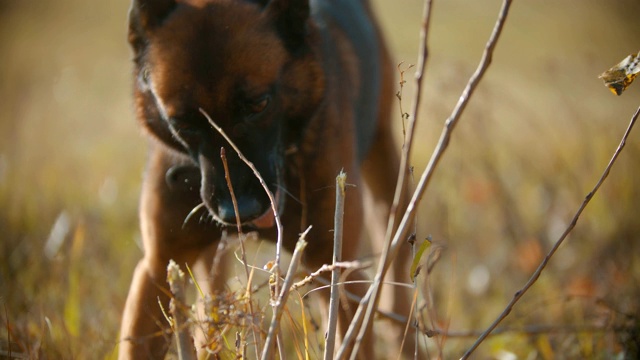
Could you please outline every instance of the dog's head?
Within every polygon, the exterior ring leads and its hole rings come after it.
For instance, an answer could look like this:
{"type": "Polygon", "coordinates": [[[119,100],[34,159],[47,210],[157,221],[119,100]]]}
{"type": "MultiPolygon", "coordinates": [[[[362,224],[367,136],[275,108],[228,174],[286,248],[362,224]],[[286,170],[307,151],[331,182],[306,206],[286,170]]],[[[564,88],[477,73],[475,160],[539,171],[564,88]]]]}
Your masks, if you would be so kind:
{"type": "Polygon", "coordinates": [[[281,193],[286,149],[298,143],[306,123],[322,99],[324,79],[314,51],[317,35],[309,16],[309,0],[185,0],[181,1],[159,0],[134,0],[130,12],[129,40],[135,55],[135,92],[138,117],[153,135],[167,145],[189,156],[200,170],[201,178],[200,194],[211,215],[222,224],[235,224],[236,217],[220,156],[221,148],[225,147],[229,171],[241,221],[259,228],[274,225],[269,199],[258,180],[204,116],[203,112],[225,131],[247,159],[254,164],[273,194],[281,193]]]}

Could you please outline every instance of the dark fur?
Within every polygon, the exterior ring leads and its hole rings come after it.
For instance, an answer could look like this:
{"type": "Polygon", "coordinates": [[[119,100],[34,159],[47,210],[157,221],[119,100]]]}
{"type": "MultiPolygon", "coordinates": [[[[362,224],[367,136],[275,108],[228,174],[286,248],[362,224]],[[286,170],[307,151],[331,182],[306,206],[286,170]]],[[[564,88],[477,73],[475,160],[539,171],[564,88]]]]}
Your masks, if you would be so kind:
{"type": "MultiPolygon", "coordinates": [[[[162,317],[156,298],[166,302],[164,279],[168,261],[193,264],[201,257],[204,270],[210,268],[212,251],[220,235],[220,226],[235,225],[235,215],[220,158],[221,147],[226,149],[230,175],[244,229],[258,230],[262,237],[274,239],[275,233],[269,200],[257,179],[200,112],[204,111],[227,133],[259,171],[272,193],[276,194],[278,211],[284,224],[284,246],[291,251],[302,229],[313,224],[304,256],[305,266],[315,268],[331,261],[335,177],[342,168],[347,172],[350,185],[345,213],[344,259],[356,259],[363,217],[364,177],[370,190],[372,204],[382,209],[369,221],[383,230],[394,187],[398,163],[388,123],[392,83],[390,61],[366,1],[320,0],[284,0],[261,1],[237,0],[134,0],[131,10],[129,40],[135,55],[135,99],[138,119],[153,139],[141,199],[141,226],[146,255],[137,266],[123,317],[120,358],[162,357],[166,351],[165,338],[150,335],[158,332],[162,317]],[[207,208],[183,225],[188,214],[202,202],[207,208]],[[216,221],[197,221],[204,214],[216,221]]],[[[341,313],[342,330],[349,318],[341,313]]],[[[365,288],[353,287],[352,291],[362,294],[365,288]]],[[[365,353],[373,348],[367,343],[365,353]]]]}

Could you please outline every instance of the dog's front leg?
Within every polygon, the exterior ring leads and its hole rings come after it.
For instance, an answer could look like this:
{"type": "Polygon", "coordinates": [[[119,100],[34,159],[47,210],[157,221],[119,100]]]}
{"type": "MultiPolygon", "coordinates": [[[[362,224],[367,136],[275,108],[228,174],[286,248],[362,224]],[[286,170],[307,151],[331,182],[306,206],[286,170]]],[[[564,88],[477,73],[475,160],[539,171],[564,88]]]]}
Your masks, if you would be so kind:
{"type": "Polygon", "coordinates": [[[163,359],[171,339],[168,325],[158,302],[167,310],[170,298],[166,278],[167,263],[172,259],[182,267],[186,264],[192,266],[200,254],[218,238],[218,232],[214,224],[201,224],[197,217],[183,224],[191,210],[199,204],[199,176],[196,171],[180,175],[186,177],[175,183],[181,186],[174,186],[166,174],[169,169],[180,164],[171,155],[160,148],[154,148],[151,153],[143,187],[140,211],[142,235],[145,255],[136,267],[124,311],[120,335],[122,340],[119,346],[119,359],[142,359],[146,358],[163,359]]]}
{"type": "Polygon", "coordinates": [[[166,306],[168,298],[162,283],[162,272],[152,270],[147,259],[143,259],[138,264],[135,270],[128,297],[126,303],[121,326],[121,335],[122,341],[119,346],[119,359],[151,358],[160,359],[164,357],[168,347],[168,342],[162,330],[166,321],[163,317],[158,300],[166,306]]]}

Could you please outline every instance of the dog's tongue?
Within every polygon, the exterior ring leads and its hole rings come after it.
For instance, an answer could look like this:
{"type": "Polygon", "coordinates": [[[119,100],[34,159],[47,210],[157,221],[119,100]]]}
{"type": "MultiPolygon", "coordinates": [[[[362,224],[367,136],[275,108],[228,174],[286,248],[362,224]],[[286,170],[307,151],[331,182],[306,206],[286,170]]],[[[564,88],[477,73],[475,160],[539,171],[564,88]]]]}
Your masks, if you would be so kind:
{"type": "Polygon", "coordinates": [[[275,218],[273,214],[273,212],[271,208],[269,208],[264,214],[257,218],[252,221],[251,224],[255,227],[259,229],[264,229],[273,227],[275,223],[275,218]]]}

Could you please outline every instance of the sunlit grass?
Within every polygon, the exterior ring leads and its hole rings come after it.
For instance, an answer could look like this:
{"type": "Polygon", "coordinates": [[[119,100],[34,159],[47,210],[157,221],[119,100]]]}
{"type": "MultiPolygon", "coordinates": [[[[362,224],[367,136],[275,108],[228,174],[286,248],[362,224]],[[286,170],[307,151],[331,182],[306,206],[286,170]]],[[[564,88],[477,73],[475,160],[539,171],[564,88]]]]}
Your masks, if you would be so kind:
{"type": "MultiPolygon", "coordinates": [[[[0,275],[0,350],[14,353],[43,358],[96,358],[113,356],[121,312],[134,264],[142,253],[138,245],[137,204],[145,154],[145,141],[134,120],[130,97],[130,65],[125,33],[128,0],[97,4],[70,0],[6,5],[0,15],[0,80],[0,275]],[[44,248],[61,213],[69,220],[56,251],[47,254],[44,248]]],[[[596,76],[627,54],[638,51],[639,23],[629,14],[637,14],[638,5],[630,1],[610,3],[587,1],[577,9],[571,3],[520,1],[515,5],[493,65],[462,120],[418,215],[418,238],[433,237],[434,246],[446,248],[428,280],[437,319],[424,318],[424,324],[446,326],[451,332],[444,343],[444,358],[457,357],[474,337],[456,336],[456,332],[482,330],[497,315],[534,268],[582,200],[608,160],[640,98],[640,85],[634,83],[622,97],[613,97],[596,76]]],[[[609,358],[632,346],[639,327],[640,265],[637,258],[640,229],[640,143],[634,133],[611,176],[545,274],[505,323],[505,332],[489,339],[479,356],[496,357],[512,352],[523,359],[533,353],[540,358],[609,358]],[[614,331],[616,327],[636,328],[636,332],[614,331]]],[[[499,2],[436,1],[424,103],[413,163],[417,173],[424,167],[441,127],[479,57],[499,2]]],[[[397,62],[415,63],[421,1],[375,1],[397,62]]],[[[300,324],[291,323],[296,341],[291,353],[301,357],[304,340],[318,348],[318,332],[308,318],[300,324]]],[[[300,308],[292,308],[286,316],[299,319],[300,308]]],[[[437,349],[436,339],[428,339],[430,349],[437,349]]],[[[411,98],[410,81],[403,98],[411,98]]],[[[418,283],[426,284],[423,272],[418,283]]]]}

